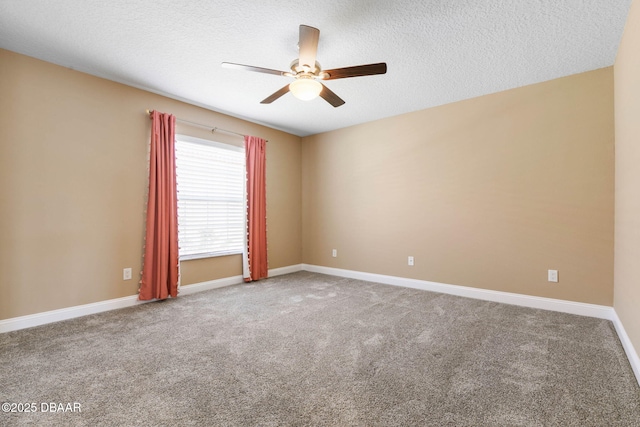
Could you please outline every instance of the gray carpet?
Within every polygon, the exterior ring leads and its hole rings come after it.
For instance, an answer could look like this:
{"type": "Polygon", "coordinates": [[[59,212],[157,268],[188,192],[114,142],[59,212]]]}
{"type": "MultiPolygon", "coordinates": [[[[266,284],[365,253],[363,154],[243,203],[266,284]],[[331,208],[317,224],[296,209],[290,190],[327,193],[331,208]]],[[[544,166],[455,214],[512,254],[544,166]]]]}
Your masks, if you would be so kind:
{"type": "Polygon", "coordinates": [[[305,272],[249,283],[0,335],[0,402],[36,403],[38,413],[0,413],[0,425],[174,426],[183,425],[219,426],[640,426],[640,390],[610,321],[512,306],[305,272]],[[80,403],[82,412],[40,413],[42,403],[80,403]]]}

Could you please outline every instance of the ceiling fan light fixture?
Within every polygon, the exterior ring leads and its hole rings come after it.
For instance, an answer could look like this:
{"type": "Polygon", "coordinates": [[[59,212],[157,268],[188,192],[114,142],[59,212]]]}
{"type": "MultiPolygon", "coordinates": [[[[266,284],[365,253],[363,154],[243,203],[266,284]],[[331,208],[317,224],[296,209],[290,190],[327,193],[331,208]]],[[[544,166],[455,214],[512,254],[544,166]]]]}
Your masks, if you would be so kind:
{"type": "Polygon", "coordinates": [[[310,77],[300,76],[294,81],[289,85],[289,89],[294,96],[299,99],[307,101],[314,99],[319,96],[319,95],[322,90],[322,84],[310,77]]]}

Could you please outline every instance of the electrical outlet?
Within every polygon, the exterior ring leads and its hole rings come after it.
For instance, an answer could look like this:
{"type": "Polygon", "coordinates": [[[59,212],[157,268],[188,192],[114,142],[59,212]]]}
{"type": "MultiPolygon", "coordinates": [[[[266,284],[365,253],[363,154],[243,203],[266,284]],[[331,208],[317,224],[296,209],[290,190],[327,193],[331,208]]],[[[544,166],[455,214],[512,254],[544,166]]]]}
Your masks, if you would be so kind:
{"type": "Polygon", "coordinates": [[[414,266],[414,258],[413,256],[409,256],[408,259],[408,265],[410,266],[414,266]]]}
{"type": "Polygon", "coordinates": [[[337,249],[333,249],[332,252],[332,257],[337,257],[337,249]]]}
{"type": "Polygon", "coordinates": [[[558,282],[558,270],[548,270],[548,281],[551,282],[558,282]]]}
{"type": "Polygon", "coordinates": [[[123,280],[131,280],[132,278],[132,268],[124,268],[123,271],[123,280]]]}

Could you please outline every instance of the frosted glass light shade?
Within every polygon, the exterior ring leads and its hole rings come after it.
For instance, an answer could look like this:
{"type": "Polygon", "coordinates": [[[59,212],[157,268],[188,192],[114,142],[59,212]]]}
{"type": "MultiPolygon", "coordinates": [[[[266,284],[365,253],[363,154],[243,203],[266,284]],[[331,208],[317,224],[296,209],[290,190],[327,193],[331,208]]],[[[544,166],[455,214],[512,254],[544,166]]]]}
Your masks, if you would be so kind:
{"type": "Polygon", "coordinates": [[[320,93],[322,89],[322,84],[311,78],[300,77],[294,81],[289,85],[289,89],[295,97],[301,100],[311,100],[317,97],[320,93]]]}

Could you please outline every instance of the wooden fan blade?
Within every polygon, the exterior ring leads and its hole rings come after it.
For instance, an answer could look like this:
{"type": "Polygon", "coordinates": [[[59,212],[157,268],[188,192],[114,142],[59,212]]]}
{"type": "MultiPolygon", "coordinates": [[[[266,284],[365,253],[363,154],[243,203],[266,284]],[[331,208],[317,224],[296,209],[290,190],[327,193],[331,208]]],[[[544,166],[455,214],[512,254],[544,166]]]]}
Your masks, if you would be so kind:
{"type": "Polygon", "coordinates": [[[324,99],[334,107],[338,107],[344,104],[346,102],[324,85],[323,84],[323,88],[320,93],[320,97],[324,99]]]}
{"type": "Polygon", "coordinates": [[[289,85],[286,85],[268,97],[261,101],[261,104],[269,104],[276,100],[288,92],[289,92],[289,85]]]}
{"type": "Polygon", "coordinates": [[[282,71],[264,68],[246,65],[233,63],[223,62],[222,65],[224,68],[237,69],[248,71],[258,72],[267,74],[271,74],[285,76],[287,72],[282,71]]]}
{"type": "Polygon", "coordinates": [[[315,67],[316,57],[320,31],[316,28],[304,25],[300,25],[299,32],[299,66],[308,66],[312,71],[315,67]]]}
{"type": "Polygon", "coordinates": [[[383,74],[387,72],[387,67],[386,63],[374,63],[376,64],[371,64],[356,66],[327,70],[323,72],[329,75],[325,78],[323,80],[339,79],[344,78],[383,74]]]}

